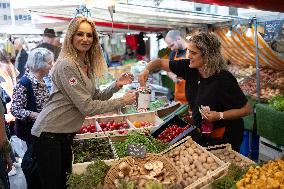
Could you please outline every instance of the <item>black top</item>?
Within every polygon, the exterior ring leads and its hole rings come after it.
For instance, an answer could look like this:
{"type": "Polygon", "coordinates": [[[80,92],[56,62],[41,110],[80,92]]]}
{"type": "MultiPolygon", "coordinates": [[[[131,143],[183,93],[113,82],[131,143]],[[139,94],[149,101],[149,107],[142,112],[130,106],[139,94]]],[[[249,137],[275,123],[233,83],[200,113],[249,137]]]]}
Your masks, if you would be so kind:
{"type": "MultiPolygon", "coordinates": [[[[186,96],[192,109],[193,113],[193,121],[196,126],[200,126],[201,122],[201,116],[198,110],[198,106],[204,105],[205,106],[209,106],[211,111],[223,112],[227,110],[233,109],[237,109],[242,107],[246,104],[247,100],[245,96],[239,86],[235,77],[228,71],[224,70],[219,73],[207,78],[202,78],[199,73],[197,69],[189,68],[189,60],[180,60],[176,61],[170,61],[170,68],[172,72],[186,80],[186,96]]],[[[223,120],[214,122],[214,128],[225,126],[229,126],[229,128],[226,127],[226,132],[229,132],[230,128],[240,128],[236,130],[243,129],[243,122],[241,118],[234,120],[223,120]]]]}
{"type": "Polygon", "coordinates": [[[178,58],[185,58],[186,53],[187,49],[178,49],[180,50],[175,50],[171,51],[170,56],[169,54],[169,58],[170,62],[172,60],[174,60],[176,54],[177,59],[178,58]]]}

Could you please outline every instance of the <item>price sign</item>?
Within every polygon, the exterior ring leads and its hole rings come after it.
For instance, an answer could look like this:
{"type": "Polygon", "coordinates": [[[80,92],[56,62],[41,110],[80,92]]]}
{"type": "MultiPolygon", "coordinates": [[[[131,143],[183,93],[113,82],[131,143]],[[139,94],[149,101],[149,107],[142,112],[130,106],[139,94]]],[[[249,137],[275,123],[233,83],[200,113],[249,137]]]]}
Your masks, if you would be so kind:
{"type": "Polygon", "coordinates": [[[272,21],[266,21],[265,23],[264,40],[268,42],[274,40],[280,39],[281,38],[282,30],[283,21],[281,20],[274,20],[272,21]]]}
{"type": "Polygon", "coordinates": [[[127,154],[133,156],[141,158],[144,158],[146,154],[146,146],[139,144],[129,144],[127,150],[127,154]]]}

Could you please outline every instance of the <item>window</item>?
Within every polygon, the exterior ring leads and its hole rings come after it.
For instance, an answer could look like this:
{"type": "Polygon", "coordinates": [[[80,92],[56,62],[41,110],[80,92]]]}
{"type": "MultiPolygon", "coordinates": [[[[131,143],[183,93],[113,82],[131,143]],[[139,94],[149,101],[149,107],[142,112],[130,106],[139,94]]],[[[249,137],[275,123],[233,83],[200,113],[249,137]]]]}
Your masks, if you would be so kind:
{"type": "Polygon", "coordinates": [[[2,5],[0,2],[0,7],[1,9],[2,5]]]}
{"type": "Polygon", "coordinates": [[[18,20],[18,16],[16,14],[15,16],[15,20],[18,20]]]}
{"type": "Polygon", "coordinates": [[[202,11],[202,8],[200,7],[196,7],[196,11],[202,11]]]}
{"type": "Polygon", "coordinates": [[[23,20],[27,20],[27,19],[26,15],[23,15],[23,20]]]}
{"type": "Polygon", "coordinates": [[[8,20],[11,20],[11,16],[8,16],[8,20]]]}
{"type": "Polygon", "coordinates": [[[22,20],[22,15],[20,13],[19,18],[19,20],[22,20]]]}
{"type": "Polygon", "coordinates": [[[7,15],[4,15],[4,20],[7,20],[7,15]]]}
{"type": "Polygon", "coordinates": [[[10,3],[7,3],[7,7],[9,8],[10,7],[10,3]]]}
{"type": "Polygon", "coordinates": [[[6,8],[6,3],[2,3],[2,7],[5,8],[6,8]]]}
{"type": "Polygon", "coordinates": [[[31,15],[28,15],[28,20],[31,20],[31,15]]]}

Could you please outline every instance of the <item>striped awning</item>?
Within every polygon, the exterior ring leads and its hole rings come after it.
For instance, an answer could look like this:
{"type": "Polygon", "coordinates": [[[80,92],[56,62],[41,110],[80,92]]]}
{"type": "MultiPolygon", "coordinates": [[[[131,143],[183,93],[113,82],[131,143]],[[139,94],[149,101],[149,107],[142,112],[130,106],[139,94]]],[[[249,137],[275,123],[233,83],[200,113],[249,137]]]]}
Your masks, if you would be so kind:
{"type": "MultiPolygon", "coordinates": [[[[250,37],[246,36],[240,32],[232,31],[231,37],[227,37],[226,34],[228,31],[228,29],[216,29],[214,32],[217,34],[222,44],[222,51],[223,55],[233,63],[244,66],[251,65],[256,66],[255,56],[256,52],[255,54],[254,36],[250,37]]],[[[258,34],[259,50],[259,65],[262,67],[267,67],[272,68],[278,70],[284,70],[284,59],[278,56],[270,47],[264,40],[260,34],[258,34]]]]}

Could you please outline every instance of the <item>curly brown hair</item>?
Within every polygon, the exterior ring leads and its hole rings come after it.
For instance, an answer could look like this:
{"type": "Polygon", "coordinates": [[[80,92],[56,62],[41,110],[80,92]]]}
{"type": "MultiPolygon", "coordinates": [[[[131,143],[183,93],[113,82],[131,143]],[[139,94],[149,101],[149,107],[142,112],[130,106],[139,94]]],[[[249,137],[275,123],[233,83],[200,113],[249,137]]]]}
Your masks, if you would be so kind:
{"type": "Polygon", "coordinates": [[[189,42],[193,42],[200,51],[204,60],[205,70],[207,72],[208,76],[211,76],[223,70],[227,69],[227,65],[221,53],[221,44],[219,40],[215,34],[207,32],[201,32],[189,38],[189,42]]]}
{"type": "Polygon", "coordinates": [[[89,64],[92,71],[95,75],[96,76],[101,76],[105,73],[107,69],[103,54],[101,48],[99,41],[99,39],[96,31],[94,22],[85,17],[81,16],[74,18],[70,21],[64,41],[62,49],[59,55],[59,56],[58,60],[67,58],[73,62],[78,61],[77,56],[78,58],[78,52],[76,48],[72,45],[73,38],[81,23],[86,22],[90,24],[92,28],[93,32],[93,43],[90,49],[87,51],[86,56],[86,62],[89,64]]]}

